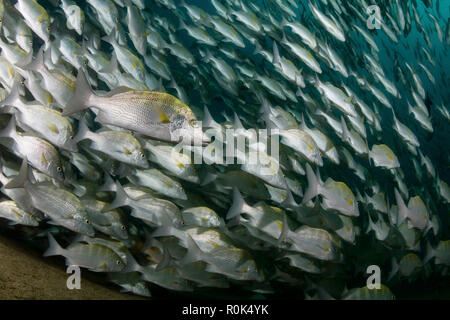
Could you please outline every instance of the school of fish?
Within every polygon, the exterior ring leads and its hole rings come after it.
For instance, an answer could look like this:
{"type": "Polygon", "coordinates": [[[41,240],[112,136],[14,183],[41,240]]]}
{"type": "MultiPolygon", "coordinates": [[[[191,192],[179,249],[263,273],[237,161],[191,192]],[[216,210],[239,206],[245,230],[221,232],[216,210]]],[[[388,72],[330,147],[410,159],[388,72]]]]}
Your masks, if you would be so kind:
{"type": "Polygon", "coordinates": [[[431,277],[448,279],[450,262],[449,76],[450,15],[448,2],[441,0],[302,0],[213,0],[209,1],[177,0],[0,0],[0,221],[35,242],[46,244],[45,256],[63,256],[68,264],[99,272],[126,291],[149,297],[156,287],[179,292],[241,292],[261,298],[275,297],[285,289],[307,299],[394,299],[401,284],[431,277]],[[261,160],[255,164],[241,163],[239,153],[231,162],[215,163],[205,155],[218,156],[219,144],[235,145],[212,137],[209,128],[221,134],[233,128],[234,138],[247,140],[247,153],[256,152],[261,160]],[[252,129],[269,129],[264,142],[279,141],[278,158],[260,145],[249,144],[252,129]],[[367,268],[374,265],[381,269],[379,290],[366,286],[367,268]],[[366,8],[377,4],[381,14],[372,19],[366,8]],[[193,162],[197,154],[204,154],[202,163],[193,162]]]}

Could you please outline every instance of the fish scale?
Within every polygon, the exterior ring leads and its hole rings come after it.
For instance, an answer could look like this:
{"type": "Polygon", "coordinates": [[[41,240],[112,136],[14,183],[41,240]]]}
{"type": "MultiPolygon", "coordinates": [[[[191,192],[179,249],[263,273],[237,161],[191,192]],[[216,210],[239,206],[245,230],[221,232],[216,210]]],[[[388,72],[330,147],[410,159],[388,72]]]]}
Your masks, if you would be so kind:
{"type": "Polygon", "coordinates": [[[76,198],[72,195],[64,190],[58,189],[56,187],[42,186],[37,186],[26,189],[32,197],[34,205],[40,210],[56,217],[61,216],[66,216],[66,217],[80,213],[81,213],[82,206],[76,198]]]}

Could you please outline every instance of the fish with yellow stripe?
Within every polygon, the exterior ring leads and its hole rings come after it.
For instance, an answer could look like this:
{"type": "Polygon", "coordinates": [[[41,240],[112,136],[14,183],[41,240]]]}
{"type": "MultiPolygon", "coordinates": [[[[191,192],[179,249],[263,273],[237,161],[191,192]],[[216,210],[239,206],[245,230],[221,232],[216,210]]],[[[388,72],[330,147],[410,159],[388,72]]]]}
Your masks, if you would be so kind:
{"type": "Polygon", "coordinates": [[[322,208],[336,210],[340,213],[349,216],[359,216],[358,204],[354,195],[350,188],[343,182],[337,182],[330,177],[324,182],[321,181],[320,176],[315,175],[310,165],[306,163],[306,171],[308,182],[308,187],[303,197],[302,203],[306,203],[318,195],[323,196],[323,201],[322,208]]]}
{"type": "Polygon", "coordinates": [[[84,140],[90,140],[91,142],[89,146],[92,149],[103,153],[107,155],[111,158],[133,166],[137,166],[143,168],[148,168],[148,163],[146,155],[139,141],[131,134],[127,132],[111,130],[104,130],[100,132],[91,132],[84,120],[80,121],[77,133],[73,140],[77,143],[84,140]]]}
{"type": "Polygon", "coordinates": [[[164,92],[148,91],[136,91],[128,88],[120,87],[110,92],[105,96],[101,96],[97,95],[93,92],[83,71],[79,70],[77,81],[77,87],[75,93],[63,111],[63,115],[69,115],[89,107],[93,107],[99,110],[96,120],[103,124],[108,124],[134,131],[153,138],[159,140],[170,142],[182,142],[184,141],[203,144],[211,140],[204,135],[199,126],[199,122],[190,108],[180,100],[173,96],[164,92]]]}
{"type": "Polygon", "coordinates": [[[7,108],[2,106],[12,106],[14,111],[9,111],[15,114],[20,125],[32,133],[35,133],[39,136],[47,140],[55,146],[71,151],[76,151],[76,146],[73,141],[74,133],[72,125],[68,119],[62,116],[60,112],[51,108],[44,106],[37,102],[26,103],[21,95],[19,95],[20,90],[20,86],[16,83],[11,90],[10,95],[0,103],[0,108],[5,109],[7,108]],[[45,122],[41,120],[45,118],[45,122]]]}
{"type": "Polygon", "coordinates": [[[29,226],[33,226],[35,227],[39,225],[39,222],[36,217],[22,209],[13,201],[2,201],[0,204],[0,217],[9,220],[11,224],[17,224],[29,226]]]}
{"type": "Polygon", "coordinates": [[[35,0],[18,0],[15,7],[21,14],[24,17],[25,21],[32,31],[40,37],[43,41],[48,42],[50,38],[50,19],[48,14],[46,10],[35,0]]]}
{"type": "MultiPolygon", "coordinates": [[[[23,134],[16,131],[16,121],[13,115],[7,127],[0,131],[0,137],[8,138],[12,140],[12,149],[15,154],[21,158],[26,157],[31,166],[51,177],[61,181],[63,180],[63,171],[60,156],[58,150],[51,144],[45,140],[35,136],[23,134]]],[[[7,144],[7,142],[3,142],[3,144],[7,144]]]]}

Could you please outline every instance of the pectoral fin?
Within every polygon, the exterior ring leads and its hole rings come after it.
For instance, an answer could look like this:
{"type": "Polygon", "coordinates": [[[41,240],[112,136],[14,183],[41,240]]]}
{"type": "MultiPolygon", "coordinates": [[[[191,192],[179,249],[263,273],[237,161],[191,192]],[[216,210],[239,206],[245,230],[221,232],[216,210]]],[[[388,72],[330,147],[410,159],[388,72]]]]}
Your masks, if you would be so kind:
{"type": "Polygon", "coordinates": [[[170,121],[165,113],[159,108],[158,109],[158,114],[159,112],[158,121],[161,123],[170,123],[170,121]]]}

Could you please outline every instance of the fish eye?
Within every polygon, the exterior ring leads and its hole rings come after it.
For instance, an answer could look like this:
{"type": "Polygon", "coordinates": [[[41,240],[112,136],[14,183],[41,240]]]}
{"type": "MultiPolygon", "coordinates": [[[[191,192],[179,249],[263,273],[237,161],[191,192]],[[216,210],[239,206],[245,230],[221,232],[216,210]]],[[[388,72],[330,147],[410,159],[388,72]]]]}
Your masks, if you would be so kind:
{"type": "Polygon", "coordinates": [[[116,262],[117,265],[120,265],[121,264],[121,260],[119,259],[117,259],[116,262]]]}
{"type": "Polygon", "coordinates": [[[71,140],[75,139],[74,138],[74,136],[72,135],[68,138],[71,140]]]}
{"type": "Polygon", "coordinates": [[[62,167],[58,166],[57,168],[57,172],[61,172],[62,171],[62,167]]]}
{"type": "Polygon", "coordinates": [[[20,82],[23,86],[25,82],[25,79],[21,79],[20,82]]]}
{"type": "Polygon", "coordinates": [[[127,228],[123,225],[121,225],[120,228],[121,230],[125,230],[127,228]]]}
{"type": "Polygon", "coordinates": [[[191,119],[189,123],[190,123],[191,127],[196,128],[198,128],[198,121],[194,119],[191,119]]]}
{"type": "Polygon", "coordinates": [[[145,154],[142,152],[141,151],[140,156],[142,159],[145,158],[145,154]]]}
{"type": "Polygon", "coordinates": [[[46,28],[47,32],[50,32],[50,27],[49,26],[46,28]]]}
{"type": "Polygon", "coordinates": [[[85,223],[89,224],[90,222],[90,221],[87,217],[85,220],[85,223]]]}

